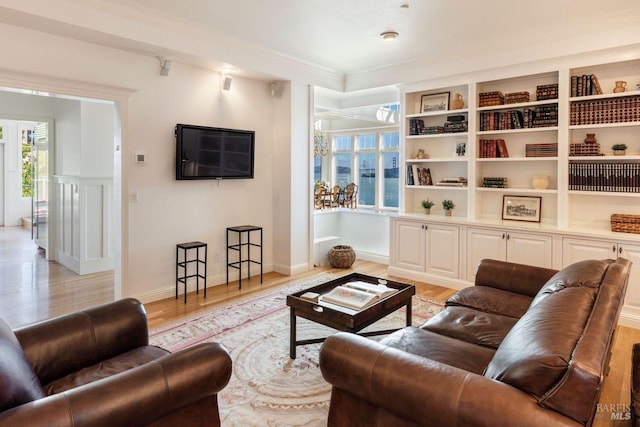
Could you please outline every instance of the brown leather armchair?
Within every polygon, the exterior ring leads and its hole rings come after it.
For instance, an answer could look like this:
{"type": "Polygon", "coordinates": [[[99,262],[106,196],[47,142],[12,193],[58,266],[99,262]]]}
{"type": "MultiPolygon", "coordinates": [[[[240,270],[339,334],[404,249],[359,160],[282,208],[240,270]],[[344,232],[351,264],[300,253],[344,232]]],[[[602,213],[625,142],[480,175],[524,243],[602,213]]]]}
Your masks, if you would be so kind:
{"type": "Polygon", "coordinates": [[[146,313],[142,304],[135,299],[124,299],[112,303],[53,319],[12,331],[6,323],[0,319],[0,426],[90,426],[94,427],[119,425],[136,426],[220,426],[217,398],[217,393],[226,386],[230,378],[232,363],[227,351],[217,343],[200,344],[173,354],[161,348],[149,345],[146,313]]]}

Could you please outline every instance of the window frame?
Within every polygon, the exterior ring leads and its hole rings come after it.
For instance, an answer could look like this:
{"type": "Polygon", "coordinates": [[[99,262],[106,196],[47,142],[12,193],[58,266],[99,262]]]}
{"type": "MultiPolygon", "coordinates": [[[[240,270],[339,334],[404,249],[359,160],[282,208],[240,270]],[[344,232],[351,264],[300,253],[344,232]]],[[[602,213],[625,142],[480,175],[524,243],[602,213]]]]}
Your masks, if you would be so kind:
{"type": "Polygon", "coordinates": [[[397,161],[398,169],[400,166],[401,142],[399,125],[387,126],[346,130],[340,130],[330,131],[331,137],[331,143],[329,173],[331,186],[337,184],[337,165],[336,156],[339,154],[351,154],[351,181],[358,184],[357,209],[396,212],[400,211],[400,183],[398,180],[398,207],[388,206],[384,206],[384,153],[397,153],[397,161]],[[361,154],[370,154],[375,152],[375,184],[374,205],[365,205],[360,203],[360,188],[361,190],[359,158],[361,154]],[[366,135],[374,135],[375,139],[375,148],[360,148],[359,143],[359,138],[366,135]],[[398,144],[396,148],[384,148],[384,134],[393,134],[397,134],[398,144]],[[350,149],[337,149],[336,139],[343,136],[351,136],[351,145],[350,149]]]}

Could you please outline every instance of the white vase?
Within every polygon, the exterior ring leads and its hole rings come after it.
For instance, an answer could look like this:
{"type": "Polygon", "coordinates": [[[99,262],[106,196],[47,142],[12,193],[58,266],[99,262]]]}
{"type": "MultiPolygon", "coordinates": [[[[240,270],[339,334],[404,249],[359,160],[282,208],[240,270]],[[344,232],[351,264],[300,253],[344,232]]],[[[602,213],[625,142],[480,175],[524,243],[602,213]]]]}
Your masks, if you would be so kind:
{"type": "Polygon", "coordinates": [[[537,175],[532,177],[531,184],[534,189],[540,189],[538,190],[547,189],[549,185],[549,176],[545,175],[537,175]]]}

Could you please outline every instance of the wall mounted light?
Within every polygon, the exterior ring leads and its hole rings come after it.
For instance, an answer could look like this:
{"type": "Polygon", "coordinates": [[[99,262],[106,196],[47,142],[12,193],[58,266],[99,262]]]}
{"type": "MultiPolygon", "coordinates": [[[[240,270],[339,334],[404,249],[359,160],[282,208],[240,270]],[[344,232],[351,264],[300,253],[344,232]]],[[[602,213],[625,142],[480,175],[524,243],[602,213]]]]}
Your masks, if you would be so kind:
{"type": "Polygon", "coordinates": [[[221,77],[221,86],[222,90],[229,91],[231,87],[232,81],[233,80],[231,76],[229,75],[222,74],[221,77]]]}
{"type": "Polygon", "coordinates": [[[221,89],[226,91],[230,90],[233,78],[232,78],[231,74],[235,73],[236,71],[235,69],[227,67],[220,69],[221,79],[220,81],[221,85],[221,89]]]}
{"type": "Polygon", "coordinates": [[[160,75],[167,77],[168,76],[172,66],[172,61],[164,59],[163,57],[158,57],[158,58],[160,65],[160,75]]]}
{"type": "Polygon", "coordinates": [[[270,82],[269,85],[270,89],[271,97],[275,97],[279,98],[282,94],[284,89],[284,85],[280,82],[276,81],[274,82],[270,82]]]}

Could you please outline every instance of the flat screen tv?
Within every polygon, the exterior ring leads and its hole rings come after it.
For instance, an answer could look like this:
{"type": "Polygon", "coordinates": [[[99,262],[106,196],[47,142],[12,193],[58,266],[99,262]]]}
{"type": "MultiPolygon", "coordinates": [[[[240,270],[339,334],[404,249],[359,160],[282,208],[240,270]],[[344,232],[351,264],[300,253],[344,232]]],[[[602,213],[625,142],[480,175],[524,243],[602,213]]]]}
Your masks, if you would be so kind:
{"type": "Polygon", "coordinates": [[[255,131],[238,130],[182,124],[177,124],[175,129],[176,143],[176,180],[232,179],[252,179],[254,175],[254,157],[255,131]]]}

